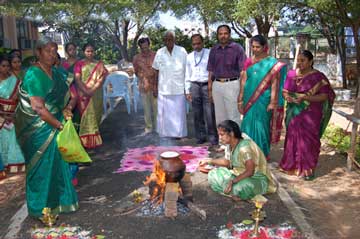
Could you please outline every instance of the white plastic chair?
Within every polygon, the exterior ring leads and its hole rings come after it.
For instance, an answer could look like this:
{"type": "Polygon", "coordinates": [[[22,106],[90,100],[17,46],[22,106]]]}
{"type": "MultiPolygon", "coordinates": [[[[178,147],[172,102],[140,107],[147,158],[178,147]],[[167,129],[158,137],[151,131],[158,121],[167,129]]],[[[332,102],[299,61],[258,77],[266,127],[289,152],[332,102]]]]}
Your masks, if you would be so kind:
{"type": "Polygon", "coordinates": [[[137,112],[137,108],[139,103],[141,100],[141,96],[139,90],[138,81],[138,77],[134,75],[134,78],[132,84],[133,101],[134,108],[134,112],[137,112]]]}
{"type": "Polygon", "coordinates": [[[131,105],[129,89],[129,77],[127,73],[121,71],[117,71],[110,74],[106,77],[105,82],[103,85],[103,100],[104,114],[106,115],[108,110],[107,107],[107,103],[109,99],[110,109],[111,111],[112,109],[113,111],[115,98],[120,97],[122,97],[125,101],[127,107],[127,111],[129,115],[131,112],[130,105],[131,105]]]}

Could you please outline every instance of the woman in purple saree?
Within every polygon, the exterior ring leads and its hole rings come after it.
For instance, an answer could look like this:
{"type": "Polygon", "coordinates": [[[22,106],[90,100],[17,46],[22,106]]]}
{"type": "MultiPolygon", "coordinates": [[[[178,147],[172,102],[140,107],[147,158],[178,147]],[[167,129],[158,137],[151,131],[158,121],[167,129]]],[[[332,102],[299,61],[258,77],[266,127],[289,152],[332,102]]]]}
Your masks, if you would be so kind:
{"type": "Polygon", "coordinates": [[[310,51],[304,50],[298,55],[298,66],[296,70],[289,71],[284,85],[283,94],[287,103],[285,123],[286,127],[286,133],[284,149],[284,154],[280,163],[280,169],[286,173],[304,177],[305,180],[310,180],[314,178],[314,171],[317,164],[321,146],[320,139],[329,121],[331,114],[335,95],[328,80],[324,74],[314,69],[313,68],[313,56],[310,51]]]}

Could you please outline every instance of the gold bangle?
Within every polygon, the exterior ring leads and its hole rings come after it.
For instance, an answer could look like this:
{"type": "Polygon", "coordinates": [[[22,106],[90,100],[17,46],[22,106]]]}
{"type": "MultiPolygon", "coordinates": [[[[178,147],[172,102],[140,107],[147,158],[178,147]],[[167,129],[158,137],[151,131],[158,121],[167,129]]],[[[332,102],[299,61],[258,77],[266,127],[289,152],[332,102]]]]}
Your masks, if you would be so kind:
{"type": "Polygon", "coordinates": [[[62,131],[64,127],[63,124],[60,124],[57,129],[60,131],[62,131]]]}

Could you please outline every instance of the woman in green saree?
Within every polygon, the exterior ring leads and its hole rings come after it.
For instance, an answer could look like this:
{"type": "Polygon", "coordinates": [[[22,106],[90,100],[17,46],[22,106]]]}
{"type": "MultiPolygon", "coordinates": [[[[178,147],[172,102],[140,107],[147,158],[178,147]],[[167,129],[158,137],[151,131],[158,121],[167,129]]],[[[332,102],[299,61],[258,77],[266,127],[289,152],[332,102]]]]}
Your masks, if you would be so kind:
{"type": "Polygon", "coordinates": [[[259,194],[272,193],[276,191],[276,186],[271,176],[266,159],[260,148],[250,139],[243,139],[238,124],[230,120],[222,121],[218,126],[218,133],[221,143],[228,145],[230,145],[231,153],[230,160],[224,159],[205,159],[200,161],[200,166],[203,166],[207,164],[217,166],[219,167],[209,171],[208,180],[210,186],[215,192],[235,198],[239,198],[243,200],[248,200],[259,194]]]}
{"type": "Polygon", "coordinates": [[[36,50],[39,61],[35,65],[30,67],[27,71],[20,89],[20,102],[16,114],[16,118],[15,122],[18,140],[24,154],[26,166],[26,198],[29,215],[38,218],[42,216],[42,210],[46,207],[51,208],[53,213],[71,212],[77,210],[78,206],[78,202],[77,195],[71,182],[71,177],[68,163],[63,160],[57,146],[56,139],[58,132],[62,130],[63,126],[62,122],[65,117],[72,117],[70,109],[75,102],[70,100],[69,87],[70,84],[64,76],[53,66],[57,56],[57,44],[48,39],[39,40],[36,50]]]}
{"type": "Polygon", "coordinates": [[[246,133],[262,150],[266,157],[269,157],[270,147],[270,143],[276,143],[280,140],[280,136],[284,111],[284,102],[282,94],[282,89],[284,81],[286,77],[286,70],[285,63],[280,62],[276,59],[268,55],[268,47],[266,38],[258,34],[251,39],[252,52],[253,56],[245,61],[242,75],[241,86],[238,101],[238,108],[240,113],[244,115],[241,127],[242,132],[246,133]]]}
{"type": "MultiPolygon", "coordinates": [[[[95,51],[95,47],[88,42],[83,48],[85,59],[79,61],[75,64],[74,71],[76,87],[76,92],[78,96],[77,109],[80,115],[79,135],[83,145],[86,148],[95,148],[102,145],[102,140],[99,129],[101,119],[103,112],[102,102],[103,96],[102,86],[105,78],[108,72],[102,61],[98,61],[94,59],[95,51]]],[[[71,92],[75,89],[71,88],[71,92]]]]}

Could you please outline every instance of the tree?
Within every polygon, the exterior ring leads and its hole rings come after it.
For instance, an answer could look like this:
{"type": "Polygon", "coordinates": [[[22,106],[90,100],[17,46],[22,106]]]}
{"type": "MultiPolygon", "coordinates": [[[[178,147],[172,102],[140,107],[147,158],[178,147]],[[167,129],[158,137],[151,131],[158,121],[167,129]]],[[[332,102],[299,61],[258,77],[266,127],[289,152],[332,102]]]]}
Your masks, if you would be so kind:
{"type": "Polygon", "coordinates": [[[281,20],[281,24],[286,26],[291,27],[296,29],[310,26],[315,28],[320,34],[326,38],[332,54],[339,54],[341,65],[342,78],[343,88],[347,88],[346,72],[345,68],[346,64],[346,52],[344,38],[344,26],[341,22],[334,18],[332,18],[322,12],[319,12],[304,3],[293,5],[289,4],[287,7],[286,13],[281,20]]]}
{"type": "Polygon", "coordinates": [[[325,16],[333,22],[337,21],[341,23],[342,26],[347,26],[351,27],[354,35],[354,39],[356,51],[357,71],[357,78],[358,76],[356,96],[358,96],[360,88],[360,42],[359,38],[360,18],[360,5],[358,0],[309,0],[305,1],[301,0],[291,1],[290,2],[291,5],[300,6],[307,6],[315,10],[319,14],[325,16]]]}
{"type": "Polygon", "coordinates": [[[141,35],[144,31],[146,26],[153,20],[157,17],[160,10],[162,9],[166,9],[166,1],[160,0],[148,0],[144,1],[138,0],[133,0],[126,3],[125,6],[119,6],[118,1],[123,2],[120,0],[116,1],[106,1],[109,3],[104,6],[103,11],[108,14],[109,21],[106,27],[109,33],[110,32],[113,37],[114,44],[120,49],[123,58],[128,61],[132,60],[132,57],[135,55],[137,46],[137,41],[141,35]],[[129,33],[132,29],[135,33],[130,44],[130,49],[128,45],[129,33]]]}
{"type": "Polygon", "coordinates": [[[219,15],[219,8],[221,10],[220,1],[216,0],[214,1],[202,0],[195,1],[187,0],[183,0],[181,1],[176,1],[171,4],[171,9],[177,17],[181,17],[186,16],[192,19],[199,19],[203,23],[204,27],[205,37],[210,37],[210,32],[209,25],[214,23],[218,21],[220,17],[219,15]]]}
{"type": "Polygon", "coordinates": [[[234,15],[237,23],[243,26],[249,23],[255,23],[258,33],[262,35],[267,37],[271,28],[276,22],[280,17],[284,9],[285,5],[283,1],[273,0],[240,0],[236,2],[234,15]]]}
{"type": "Polygon", "coordinates": [[[166,9],[167,1],[163,0],[111,0],[83,1],[69,1],[66,3],[58,3],[58,1],[49,1],[39,4],[27,4],[7,3],[6,11],[22,15],[21,11],[17,10],[20,5],[22,12],[30,13],[33,17],[39,18],[46,26],[64,34],[68,40],[78,39],[83,37],[85,33],[94,34],[94,41],[99,37],[105,36],[112,40],[115,45],[120,51],[122,58],[130,61],[135,53],[137,45],[137,41],[143,32],[145,28],[150,22],[156,18],[161,9],[166,9]],[[134,32],[133,37],[129,41],[129,35],[134,32]],[[89,26],[95,27],[91,30],[89,26]]]}
{"type": "Polygon", "coordinates": [[[188,14],[198,14],[203,22],[205,30],[207,29],[209,23],[222,22],[230,23],[231,27],[234,31],[237,34],[241,37],[245,37],[249,38],[252,37],[253,28],[257,29],[258,33],[267,36],[271,28],[275,22],[280,16],[285,4],[278,0],[270,1],[272,0],[234,0],[230,1],[216,0],[210,1],[202,0],[196,1],[182,0],[177,6],[177,8],[172,8],[175,12],[177,16],[182,16],[188,14]]]}

